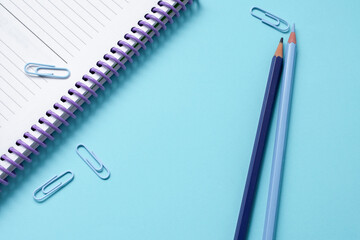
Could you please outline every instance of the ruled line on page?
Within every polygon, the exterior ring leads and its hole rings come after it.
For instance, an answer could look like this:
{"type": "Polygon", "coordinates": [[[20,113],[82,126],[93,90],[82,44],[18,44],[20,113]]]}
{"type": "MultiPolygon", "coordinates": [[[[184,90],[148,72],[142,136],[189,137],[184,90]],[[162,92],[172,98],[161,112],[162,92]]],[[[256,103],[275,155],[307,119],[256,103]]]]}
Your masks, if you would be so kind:
{"type": "Polygon", "coordinates": [[[33,95],[35,95],[34,92],[29,89],[28,86],[27,86],[23,83],[11,72],[6,68],[5,67],[5,66],[0,63],[0,67],[1,65],[5,71],[6,71],[18,82],[33,95]]]}
{"type": "Polygon", "coordinates": [[[19,94],[19,96],[21,96],[26,102],[30,101],[24,96],[15,88],[4,78],[1,76],[0,77],[3,81],[7,83],[7,85],[9,85],[15,92],[19,94]]]}
{"type": "Polygon", "coordinates": [[[20,106],[18,102],[17,102],[9,95],[2,89],[0,87],[0,91],[1,91],[11,100],[20,108],[22,108],[21,105],[20,106]]]}
{"type": "Polygon", "coordinates": [[[29,19],[37,26],[47,35],[55,42],[64,50],[72,57],[73,57],[72,53],[61,44],[51,35],[43,28],[34,20],[18,6],[11,0],[8,0],[18,9],[29,19]]]}
{"type": "Polygon", "coordinates": [[[84,22],[90,27],[97,33],[98,33],[98,30],[94,27],[87,21],[78,13],[73,10],[73,8],[72,8],[62,0],[61,0],[63,3],[65,5],[73,12],[76,14],[78,14],[76,15],[84,21],[82,22],[84,22]]]}
{"type": "Polygon", "coordinates": [[[1,116],[7,121],[9,120],[0,112],[0,116],[1,116]]]}
{"type": "Polygon", "coordinates": [[[2,4],[0,2],[0,6],[1,6],[10,14],[20,23],[29,31],[38,39],[47,47],[56,55],[63,61],[66,63],[68,62],[63,58],[53,49],[44,41],[28,27],[18,18],[8,9],[2,4]]]}
{"type": "MultiPolygon", "coordinates": [[[[18,55],[16,51],[15,51],[8,45],[2,40],[0,38],[0,42],[5,46],[16,56],[25,64],[26,64],[26,62],[23,58],[18,55]]],[[[0,53],[2,53],[2,55],[4,55],[7,60],[15,66],[18,70],[22,72],[22,71],[18,66],[17,64],[16,64],[9,58],[5,54],[1,52],[1,50],[0,49],[0,53]]],[[[27,76],[26,76],[29,80],[33,82],[37,87],[41,89],[41,87],[33,80],[27,76]]],[[[48,81],[46,79],[42,79],[46,82],[48,81]]]]}
{"type": "Polygon", "coordinates": [[[92,6],[106,18],[110,21],[112,20],[98,8],[92,4],[89,0],[86,1],[92,6]]]}
{"type": "Polygon", "coordinates": [[[69,43],[76,49],[79,51],[81,50],[71,41],[63,34],[48,21],[49,20],[44,19],[44,17],[40,14],[30,5],[24,0],[22,1],[31,9],[45,22],[50,26],[60,35],[69,43]]]}
{"type": "Polygon", "coordinates": [[[114,0],[111,0],[111,1],[121,8],[122,10],[123,8],[119,3],[114,0]]]}
{"type": "Polygon", "coordinates": [[[49,3],[50,3],[60,12],[68,19],[76,26],[91,39],[93,39],[91,35],[88,33],[75,22],[70,18],[60,9],[53,3],[50,0],[49,3]]]}
{"type": "Polygon", "coordinates": [[[5,104],[0,100],[0,103],[6,107],[4,108],[6,108],[14,115],[16,114],[5,104]]]}
{"type": "MultiPolygon", "coordinates": [[[[26,64],[26,61],[15,51],[8,45],[3,41],[0,39],[0,42],[5,46],[16,56],[25,64],[26,64]]],[[[48,82],[46,79],[42,79],[43,81],[48,82]]],[[[32,79],[31,80],[37,85],[32,79]]],[[[40,85],[39,88],[41,89],[40,85]]]]}
{"type": "Polygon", "coordinates": [[[80,4],[75,0],[72,0],[81,8],[90,16],[101,25],[104,27],[106,26],[97,18],[89,11],[80,4]]]}
{"type": "Polygon", "coordinates": [[[16,52],[3,41],[0,39],[0,43],[1,41],[2,43],[3,44],[12,52],[25,64],[26,64],[26,62],[22,57],[17,54],[17,52],[16,52]]]}
{"type": "MultiPolygon", "coordinates": [[[[4,56],[14,67],[22,73],[24,72],[12,61],[12,60],[3,53],[0,50],[0,54],[4,56]]],[[[27,78],[35,85],[40,89],[42,88],[34,81],[30,77],[26,75],[27,78]]],[[[26,86],[21,83],[23,86],[27,88],[26,86]]],[[[5,68],[4,65],[3,67],[5,68]]],[[[8,71],[7,68],[6,70],[8,71]]]]}
{"type": "Polygon", "coordinates": [[[106,8],[114,14],[116,15],[118,14],[105,3],[101,0],[99,0],[106,8]]]}
{"type": "MultiPolygon", "coordinates": [[[[2,40],[0,38],[0,42],[5,46],[16,56],[25,64],[26,64],[26,61],[15,51],[8,45],[2,40]]],[[[16,65],[8,58],[6,57],[13,65],[15,65],[16,68],[21,71],[21,69],[16,65]]],[[[28,78],[29,79],[37,86],[41,89],[41,88],[37,83],[27,76],[28,78]]],[[[48,82],[46,79],[42,79],[43,81],[48,82]]]]}
{"type": "Polygon", "coordinates": [[[66,25],[56,17],[56,14],[55,14],[49,10],[50,9],[45,8],[43,4],[37,0],[35,0],[38,4],[41,7],[47,12],[48,12],[50,16],[51,16],[55,19],[74,36],[85,45],[86,45],[86,42],[76,34],[66,25]]]}

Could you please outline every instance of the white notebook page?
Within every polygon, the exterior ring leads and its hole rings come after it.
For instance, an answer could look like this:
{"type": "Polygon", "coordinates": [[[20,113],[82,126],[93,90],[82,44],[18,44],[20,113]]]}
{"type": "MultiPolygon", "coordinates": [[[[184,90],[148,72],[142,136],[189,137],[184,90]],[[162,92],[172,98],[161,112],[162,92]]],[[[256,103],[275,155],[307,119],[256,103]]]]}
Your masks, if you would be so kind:
{"type": "MultiPolygon", "coordinates": [[[[50,0],[46,1],[36,0],[0,0],[0,149],[0,154],[10,155],[8,148],[15,145],[16,140],[22,137],[25,132],[29,131],[32,125],[38,123],[39,118],[45,116],[46,111],[52,108],[53,104],[60,101],[61,97],[80,80],[104,55],[134,26],[157,4],[158,0],[50,0]],[[67,79],[57,79],[33,77],[24,74],[24,65],[29,62],[48,64],[68,68],[71,72],[71,76],[67,79]]],[[[7,167],[5,162],[1,160],[0,164],[7,167]]],[[[37,132],[32,132],[36,137],[37,132]]]]}

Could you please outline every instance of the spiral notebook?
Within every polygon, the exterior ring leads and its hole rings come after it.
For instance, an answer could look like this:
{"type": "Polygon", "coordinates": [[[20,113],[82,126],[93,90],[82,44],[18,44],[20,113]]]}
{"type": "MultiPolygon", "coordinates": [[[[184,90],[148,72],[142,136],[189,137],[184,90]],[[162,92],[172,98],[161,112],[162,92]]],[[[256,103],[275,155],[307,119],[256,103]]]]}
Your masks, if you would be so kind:
{"type": "MultiPolygon", "coordinates": [[[[8,185],[7,177],[15,177],[14,169],[23,169],[22,161],[31,162],[31,154],[38,154],[38,147],[46,147],[46,139],[53,140],[53,131],[61,132],[60,125],[68,125],[67,118],[76,118],[76,110],[83,111],[82,104],[89,104],[91,96],[97,97],[97,89],[104,90],[104,83],[111,83],[110,76],[121,74],[121,70],[126,68],[126,62],[132,62],[133,55],[139,55],[139,49],[146,49],[146,43],[151,43],[160,30],[165,30],[168,22],[173,22],[173,18],[179,15],[181,11],[186,10],[186,6],[191,0],[75,0],[50,0],[46,1],[34,0],[0,0],[0,154],[0,184],[8,185]],[[69,69],[71,73],[70,77],[66,79],[57,79],[25,75],[24,65],[30,62],[48,64],[69,69]]],[[[91,97],[91,101],[97,100],[91,97]]]]}

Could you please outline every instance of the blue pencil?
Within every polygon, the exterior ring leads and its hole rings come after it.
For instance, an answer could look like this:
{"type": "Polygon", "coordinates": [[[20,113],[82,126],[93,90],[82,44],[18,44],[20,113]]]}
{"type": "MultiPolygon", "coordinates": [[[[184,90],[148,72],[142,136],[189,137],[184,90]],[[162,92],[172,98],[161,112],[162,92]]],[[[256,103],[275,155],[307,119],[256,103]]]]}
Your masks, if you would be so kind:
{"type": "Polygon", "coordinates": [[[271,65],[266,88],[256,135],[254,145],[244,191],[239,215],[234,238],[236,240],[245,240],[247,235],[249,223],[253,206],[259,174],[261,166],[267,137],[275,100],[277,93],[281,74],[283,67],[283,40],[282,37],[272,60],[271,65]]]}
{"type": "Polygon", "coordinates": [[[270,240],[275,239],[275,230],[276,226],[280,192],[283,165],[285,153],[289,121],[289,117],[293,84],[295,66],[296,48],[296,44],[295,25],[293,25],[287,46],[287,51],[284,62],[285,62],[281,91],[276,133],[271,173],[266,214],[263,236],[263,240],[270,240]]]}

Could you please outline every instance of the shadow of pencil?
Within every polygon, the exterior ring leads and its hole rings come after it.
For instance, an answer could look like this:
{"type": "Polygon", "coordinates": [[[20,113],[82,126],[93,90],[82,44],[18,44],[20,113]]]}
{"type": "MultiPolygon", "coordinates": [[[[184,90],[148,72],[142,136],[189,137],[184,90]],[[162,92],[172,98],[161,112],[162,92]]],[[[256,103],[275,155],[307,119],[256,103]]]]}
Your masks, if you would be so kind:
{"type": "Polygon", "coordinates": [[[119,77],[112,77],[113,83],[111,84],[105,84],[106,90],[104,91],[98,91],[98,98],[90,97],[91,105],[83,104],[84,112],[77,111],[76,113],[77,119],[67,119],[70,124],[68,127],[61,126],[62,133],[60,134],[54,133],[55,140],[53,141],[46,140],[47,148],[39,149],[40,154],[38,156],[32,155],[32,162],[31,164],[23,162],[24,167],[23,171],[16,170],[17,178],[7,178],[9,185],[1,188],[0,198],[1,202],[0,207],[0,213],[8,199],[10,199],[17,191],[18,186],[26,179],[28,180],[36,176],[36,173],[50,163],[44,160],[54,157],[52,155],[61,154],[59,147],[64,144],[71,135],[81,131],[86,128],[86,124],[96,113],[98,108],[107,102],[116,94],[120,94],[122,89],[128,84],[136,78],[136,74],[141,70],[141,66],[148,65],[155,53],[159,54],[164,45],[173,38],[178,37],[182,37],[177,35],[178,30],[183,27],[188,23],[190,18],[194,18],[201,8],[199,1],[194,1],[193,5],[187,6],[187,11],[181,11],[178,18],[175,17],[173,24],[168,24],[165,31],[162,30],[159,37],[154,37],[154,41],[152,44],[148,44],[146,50],[140,50],[140,56],[134,58],[133,64],[127,64],[127,69],[124,71],[120,71],[119,77]]]}

